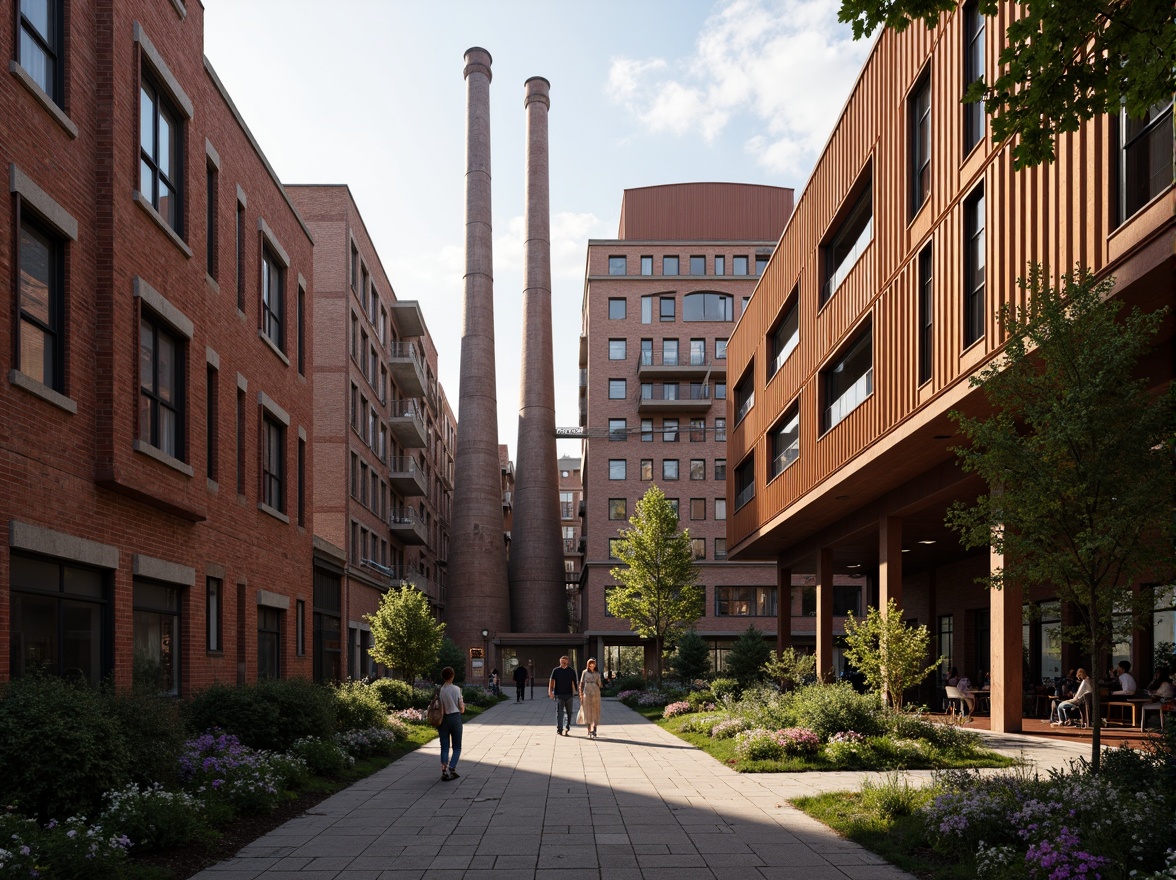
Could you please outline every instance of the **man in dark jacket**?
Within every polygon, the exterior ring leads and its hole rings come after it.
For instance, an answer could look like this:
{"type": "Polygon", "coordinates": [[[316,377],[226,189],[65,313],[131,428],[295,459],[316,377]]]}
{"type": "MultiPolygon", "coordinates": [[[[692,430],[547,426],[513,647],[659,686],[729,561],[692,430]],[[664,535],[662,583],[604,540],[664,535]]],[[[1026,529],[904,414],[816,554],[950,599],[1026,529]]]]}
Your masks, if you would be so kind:
{"type": "Polygon", "coordinates": [[[516,684],[516,703],[525,699],[525,688],[529,675],[526,667],[520,664],[516,668],[513,674],[513,678],[516,684]]]}
{"type": "Polygon", "coordinates": [[[556,701],[557,734],[567,735],[572,721],[572,701],[578,690],[575,671],[569,667],[569,657],[565,655],[560,657],[559,665],[553,669],[549,679],[549,697],[556,701]]]}

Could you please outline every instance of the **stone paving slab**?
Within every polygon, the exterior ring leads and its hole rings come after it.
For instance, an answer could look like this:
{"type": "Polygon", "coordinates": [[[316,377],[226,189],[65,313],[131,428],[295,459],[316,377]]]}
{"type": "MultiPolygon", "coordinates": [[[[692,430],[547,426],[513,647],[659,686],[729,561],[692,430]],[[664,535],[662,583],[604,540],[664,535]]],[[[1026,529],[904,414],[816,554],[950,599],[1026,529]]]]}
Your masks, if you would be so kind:
{"type": "MultiPolygon", "coordinates": [[[[555,880],[774,880],[910,880],[908,875],[787,804],[790,798],[827,791],[858,790],[864,778],[881,778],[883,774],[852,772],[740,775],[614,701],[604,700],[600,738],[591,741],[581,726],[566,737],[555,735],[551,700],[502,703],[466,724],[458,781],[441,782],[437,740],[332,797],[247,846],[234,857],[195,875],[200,880],[555,880]]],[[[979,732],[991,747],[1032,760],[1041,770],[1060,768],[1088,752],[1088,746],[1037,737],[979,732]]],[[[927,784],[930,771],[908,772],[912,784],[927,784]]]]}

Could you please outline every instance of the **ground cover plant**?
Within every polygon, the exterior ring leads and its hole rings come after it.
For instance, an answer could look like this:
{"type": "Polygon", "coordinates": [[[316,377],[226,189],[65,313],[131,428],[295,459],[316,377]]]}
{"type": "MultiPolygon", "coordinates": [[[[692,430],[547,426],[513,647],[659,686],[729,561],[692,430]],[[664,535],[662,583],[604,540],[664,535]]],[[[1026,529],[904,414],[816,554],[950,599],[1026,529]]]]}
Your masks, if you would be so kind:
{"type": "MultiPolygon", "coordinates": [[[[403,691],[356,682],[327,687],[302,680],[269,681],[242,688],[215,686],[183,702],[140,691],[124,692],[37,675],[5,684],[0,694],[0,841],[0,880],[20,878],[166,880],[185,877],[235,852],[240,846],[345,786],[381,768],[437,736],[420,711],[407,708],[394,715],[385,706],[385,695],[403,691]]],[[[467,717],[479,714],[498,700],[482,688],[466,688],[467,717]]]]}
{"type": "Polygon", "coordinates": [[[796,806],[905,870],[929,880],[972,878],[989,880],[1171,880],[1176,876],[1176,725],[1149,739],[1142,751],[1124,747],[1104,752],[1098,773],[1090,762],[1076,761],[1067,771],[1039,775],[1023,769],[991,775],[959,770],[938,772],[928,788],[899,790],[906,783],[897,777],[870,790],[797,799],[796,806]]]}
{"type": "Polygon", "coordinates": [[[875,694],[860,694],[848,683],[806,685],[784,693],[769,685],[752,686],[737,692],[725,682],[715,681],[711,689],[691,691],[669,688],[658,690],[632,689],[618,693],[620,700],[673,733],[741,772],[768,772],[847,769],[860,770],[919,769],[1010,766],[1013,760],[983,748],[978,735],[957,725],[937,722],[920,713],[884,707],[875,694]],[[714,694],[714,684],[722,689],[723,696],[714,694]]]}

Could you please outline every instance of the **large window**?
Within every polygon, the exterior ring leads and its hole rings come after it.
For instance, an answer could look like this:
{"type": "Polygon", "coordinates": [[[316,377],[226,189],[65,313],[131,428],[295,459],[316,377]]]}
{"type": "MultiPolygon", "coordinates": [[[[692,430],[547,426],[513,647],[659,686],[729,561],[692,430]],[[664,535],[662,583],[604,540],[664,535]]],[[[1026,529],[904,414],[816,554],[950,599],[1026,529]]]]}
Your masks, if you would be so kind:
{"type": "Polygon", "coordinates": [[[316,568],[314,575],[313,602],[312,668],[314,680],[318,682],[340,680],[342,676],[341,661],[341,581],[339,576],[316,568]]]}
{"type": "Polygon", "coordinates": [[[561,519],[570,520],[575,518],[575,514],[574,493],[570,491],[560,491],[560,498],[561,519]]]}
{"type": "Polygon", "coordinates": [[[863,190],[827,241],[824,251],[825,282],[822,288],[821,303],[826,302],[846,278],[872,240],[872,181],[867,178],[863,190]]]}
{"type": "Polygon", "coordinates": [[[609,339],[608,359],[622,361],[626,359],[626,339],[609,339]]]}
{"type": "Polygon", "coordinates": [[[663,459],[662,476],[663,481],[677,481],[679,478],[679,460],[673,459],[663,459]]]}
{"type": "Polygon", "coordinates": [[[799,457],[799,405],[794,403],[789,409],[781,420],[772,430],[770,434],[771,454],[771,472],[769,479],[779,474],[799,457]]]}
{"type": "Polygon", "coordinates": [[[738,510],[755,496],[755,481],[754,454],[751,454],[735,469],[735,509],[738,510]]]}
{"type": "Polygon", "coordinates": [[[653,459],[640,459],[640,475],[639,479],[645,481],[651,481],[653,478],[653,459]]]}
{"type": "Polygon", "coordinates": [[[20,0],[18,59],[20,64],[38,86],[59,106],[64,106],[64,69],[62,48],[63,38],[63,0],[20,0]]]}
{"type": "Polygon", "coordinates": [[[108,583],[103,574],[94,570],[12,553],[10,560],[10,676],[15,679],[27,674],[47,673],[97,685],[111,670],[111,632],[108,583]]]}
{"type": "Polygon", "coordinates": [[[716,321],[729,322],[733,320],[733,297],[729,295],[711,292],[700,292],[684,295],[683,321],[716,321]]]}
{"type": "Polygon", "coordinates": [[[609,431],[609,440],[622,442],[627,440],[627,420],[623,418],[618,419],[609,419],[608,425],[609,431]]]}
{"type": "Polygon", "coordinates": [[[730,586],[715,586],[715,616],[724,616],[776,617],[776,598],[777,588],[771,587],[730,586]]]}
{"type": "Polygon", "coordinates": [[[608,301],[608,316],[610,320],[624,320],[626,317],[626,300],[623,298],[610,298],[608,301]]]}
{"type": "Polygon", "coordinates": [[[627,383],[625,378],[614,378],[609,380],[608,395],[609,399],[625,399],[627,395],[626,390],[627,383]]]}
{"type": "Polygon", "coordinates": [[[1129,117],[1123,110],[1120,126],[1121,134],[1121,216],[1124,221],[1173,183],[1173,104],[1170,98],[1166,103],[1155,104],[1140,118],[1129,117]]]}
{"type": "MultiPolygon", "coordinates": [[[[265,335],[280,350],[284,351],[285,344],[284,329],[284,317],[285,313],[284,294],[285,270],[269,247],[262,247],[262,328],[265,335]]],[[[374,381],[374,377],[369,377],[369,381],[374,381]]]]}
{"type": "Polygon", "coordinates": [[[281,658],[282,624],[283,613],[280,609],[263,606],[258,606],[257,635],[258,639],[257,676],[259,680],[278,679],[282,676],[281,658]]]}
{"type": "Polygon", "coordinates": [[[176,459],[184,460],[183,435],[184,393],[183,366],[183,351],[181,343],[156,317],[144,310],[140,317],[140,380],[139,439],[176,459]]]}
{"type": "Polygon", "coordinates": [[[179,694],[181,648],[180,591],[177,587],[137,580],[133,584],[133,639],[134,643],[133,674],[134,681],[160,693],[179,694]]]}
{"type": "Polygon", "coordinates": [[[223,603],[224,597],[223,580],[213,577],[206,577],[206,651],[215,653],[223,651],[223,603]]]}
{"type": "Polygon", "coordinates": [[[725,458],[716,458],[714,464],[714,472],[713,479],[717,481],[725,482],[726,478],[726,468],[727,462],[725,458]]]}
{"type": "Polygon", "coordinates": [[[609,459],[609,480],[622,480],[626,479],[626,459],[609,459]]]}
{"type": "Polygon", "coordinates": [[[63,243],[22,214],[20,222],[18,328],[17,365],[20,372],[56,391],[64,393],[64,325],[65,297],[63,243]]]}
{"type": "Polygon", "coordinates": [[[749,366],[744,376],[736,386],[734,391],[735,417],[735,423],[739,424],[754,405],[755,390],[753,369],[749,366]]]}
{"type": "Polygon", "coordinates": [[[627,501],[623,498],[609,498],[608,515],[608,519],[612,521],[623,521],[627,519],[627,501]]]}
{"type": "Polygon", "coordinates": [[[181,221],[182,215],[181,205],[183,176],[182,141],[180,114],[145,72],[141,84],[140,109],[140,193],[172,229],[182,235],[181,221]]]}
{"type": "Polygon", "coordinates": [[[824,390],[824,399],[822,431],[827,431],[836,425],[872,394],[872,328],[867,328],[836,362],[822,374],[824,390]]]}
{"type": "Polygon", "coordinates": [[[690,480],[706,480],[706,459],[690,459],[690,480]]]}
{"type": "MultiPolygon", "coordinates": [[[[274,510],[285,513],[285,426],[273,419],[268,414],[263,417],[262,484],[262,502],[274,510]]],[[[366,485],[360,488],[366,490],[366,485]]]]}
{"type": "Polygon", "coordinates": [[[985,196],[982,185],[964,202],[965,261],[963,334],[965,348],[983,337],[985,330],[984,310],[985,302],[986,250],[985,233],[985,196]]]}
{"type": "Polygon", "coordinates": [[[932,247],[929,243],[919,255],[918,293],[918,380],[920,384],[930,379],[932,374],[933,350],[933,274],[932,247]]]}
{"type": "Polygon", "coordinates": [[[622,276],[627,274],[627,263],[626,256],[610,256],[608,259],[608,275],[618,275],[622,276]]]}
{"type": "Polygon", "coordinates": [[[930,193],[931,173],[931,80],[929,74],[923,77],[908,98],[909,126],[909,135],[910,143],[908,148],[911,211],[912,217],[922,207],[930,193]]]}
{"type": "MultiPolygon", "coordinates": [[[[978,0],[973,0],[964,6],[964,79],[965,89],[985,75],[985,19],[980,10],[978,0]]],[[[970,151],[983,139],[986,128],[984,101],[963,104],[964,120],[964,145],[965,153],[970,151]]]]}
{"type": "Polygon", "coordinates": [[[675,418],[664,418],[662,424],[663,442],[671,442],[675,443],[679,442],[679,419],[675,418]]]}
{"type": "Polygon", "coordinates": [[[792,304],[786,308],[770,332],[770,344],[772,356],[769,362],[770,373],[768,378],[778,372],[796,347],[799,340],[799,292],[797,287],[793,292],[792,304]]]}

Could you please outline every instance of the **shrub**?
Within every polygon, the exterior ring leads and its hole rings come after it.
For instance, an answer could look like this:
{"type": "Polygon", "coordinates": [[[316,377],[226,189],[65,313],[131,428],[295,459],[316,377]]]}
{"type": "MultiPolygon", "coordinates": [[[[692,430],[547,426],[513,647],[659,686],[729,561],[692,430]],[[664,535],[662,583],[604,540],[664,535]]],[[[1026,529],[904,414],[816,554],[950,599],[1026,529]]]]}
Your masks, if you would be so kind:
{"type": "Polygon", "coordinates": [[[378,693],[369,685],[360,681],[338,683],[335,687],[335,699],[336,727],[337,731],[360,730],[383,726],[386,722],[388,712],[378,693]]]}
{"type": "Polygon", "coordinates": [[[305,737],[293,742],[289,753],[302,759],[311,773],[323,776],[337,776],[354,764],[354,759],[344,747],[334,739],[325,739],[314,737],[305,737]]]}
{"type": "Polygon", "coordinates": [[[462,688],[463,700],[468,705],[483,707],[493,705],[497,703],[497,697],[481,686],[473,685],[467,685],[462,688]]]}
{"type": "Polygon", "coordinates": [[[765,676],[764,667],[772,658],[772,650],[764,634],[753,625],[749,626],[732,645],[725,659],[724,669],[744,687],[763,680],[765,676]]]}
{"type": "Polygon", "coordinates": [[[877,695],[858,694],[849,683],[841,682],[834,684],[821,684],[802,687],[785,695],[784,703],[794,725],[810,728],[822,739],[827,739],[838,731],[853,730],[868,736],[877,736],[885,731],[877,695]]]}
{"type": "Polygon", "coordinates": [[[245,745],[255,749],[285,752],[296,739],[308,736],[328,738],[335,732],[336,705],[332,690],[305,679],[265,680],[242,688],[218,683],[195,695],[188,706],[190,730],[201,731],[216,728],[235,734],[245,745]]]}
{"type": "Polygon", "coordinates": [[[788,728],[777,731],[775,735],[785,754],[789,755],[808,756],[814,755],[820,750],[821,740],[814,732],[806,728],[788,728]]]}
{"type": "Polygon", "coordinates": [[[824,746],[823,753],[825,760],[832,764],[851,768],[865,765],[871,753],[869,746],[863,742],[847,740],[831,741],[824,746]]]}
{"type": "Polygon", "coordinates": [[[687,714],[692,712],[693,708],[689,702],[685,701],[679,701],[667,705],[663,711],[663,718],[672,718],[676,716],[687,714]]]}
{"type": "Polygon", "coordinates": [[[670,701],[669,697],[665,694],[655,691],[644,691],[636,696],[637,705],[643,707],[654,707],[667,705],[670,701]]]}
{"type": "Polygon", "coordinates": [[[710,645],[692,629],[682,635],[678,640],[675,652],[671,659],[671,664],[676,675],[687,681],[703,678],[711,671],[710,645]]]}
{"type": "Polygon", "coordinates": [[[442,681],[442,670],[447,666],[453,668],[455,672],[454,683],[460,686],[465,682],[465,676],[466,664],[464,651],[449,636],[443,636],[441,641],[436,660],[429,671],[429,675],[432,680],[438,682],[442,681]]]}
{"type": "Polygon", "coordinates": [[[379,698],[387,711],[392,712],[398,710],[413,708],[426,708],[431,695],[431,691],[419,691],[414,689],[411,684],[397,679],[385,678],[373,681],[369,687],[379,698]]]}
{"type": "Polygon", "coordinates": [[[763,728],[739,732],[735,749],[737,756],[747,760],[778,760],[784,757],[785,751],[776,734],[763,728]]]}
{"type": "Polygon", "coordinates": [[[708,708],[713,709],[715,704],[715,695],[709,690],[692,691],[686,698],[686,700],[693,711],[706,711],[708,708]]]}
{"type": "Polygon", "coordinates": [[[410,708],[399,710],[393,717],[392,721],[399,720],[405,723],[420,725],[427,724],[426,715],[424,709],[410,708]]]}
{"type": "Polygon", "coordinates": [[[637,675],[625,675],[619,677],[612,683],[611,688],[615,689],[619,692],[629,690],[639,690],[644,689],[646,683],[644,677],[637,675]]]}
{"type": "Polygon", "coordinates": [[[130,780],[126,743],[119,723],[105,713],[97,691],[83,685],[73,685],[57,677],[33,676],[9,682],[0,701],[0,773],[6,802],[19,807],[23,813],[49,819],[55,816],[92,815],[100,808],[103,792],[123,786],[130,780]]]}
{"type": "Polygon", "coordinates": [[[738,681],[733,678],[715,678],[711,683],[710,687],[712,692],[717,700],[721,700],[727,697],[738,698],[740,691],[740,686],[738,681]]]}
{"type": "Polygon", "coordinates": [[[710,736],[715,725],[729,717],[724,714],[717,714],[692,715],[684,718],[679,725],[679,731],[701,734],[710,736]]]}
{"type": "MultiPolygon", "coordinates": [[[[351,730],[336,735],[335,742],[354,758],[364,758],[374,755],[389,755],[393,753],[395,743],[399,737],[393,730],[386,727],[375,727],[367,730],[351,730]]],[[[404,737],[408,732],[404,725],[400,724],[404,737]]]]}
{"type": "Polygon", "coordinates": [[[137,852],[183,847],[189,844],[206,830],[200,802],[190,794],[165,790],[161,784],[155,783],[143,789],[134,784],[105,794],[105,808],[100,817],[101,827],[129,838],[137,852]]]}
{"type": "Polygon", "coordinates": [[[745,718],[737,717],[730,717],[715,724],[711,729],[710,736],[716,739],[725,739],[730,738],[741,732],[746,731],[749,725],[745,718]]]}
{"type": "Polygon", "coordinates": [[[125,874],[126,851],[131,841],[123,835],[107,832],[101,825],[87,826],[85,819],[73,816],[59,823],[55,818],[42,828],[34,820],[21,818],[11,814],[5,814],[0,817],[0,839],[4,840],[5,849],[0,849],[0,876],[16,878],[46,877],[55,880],[120,880],[125,874]]]}
{"type": "Polygon", "coordinates": [[[886,774],[879,783],[866,779],[861,784],[862,804],[890,822],[899,817],[912,815],[928,796],[924,793],[912,788],[904,775],[896,772],[886,774]]]}
{"type": "Polygon", "coordinates": [[[119,724],[125,748],[130,781],[146,787],[156,783],[170,784],[176,782],[178,761],[185,739],[185,731],[181,705],[176,699],[139,687],[125,690],[103,687],[102,699],[106,712],[119,724]]]}

